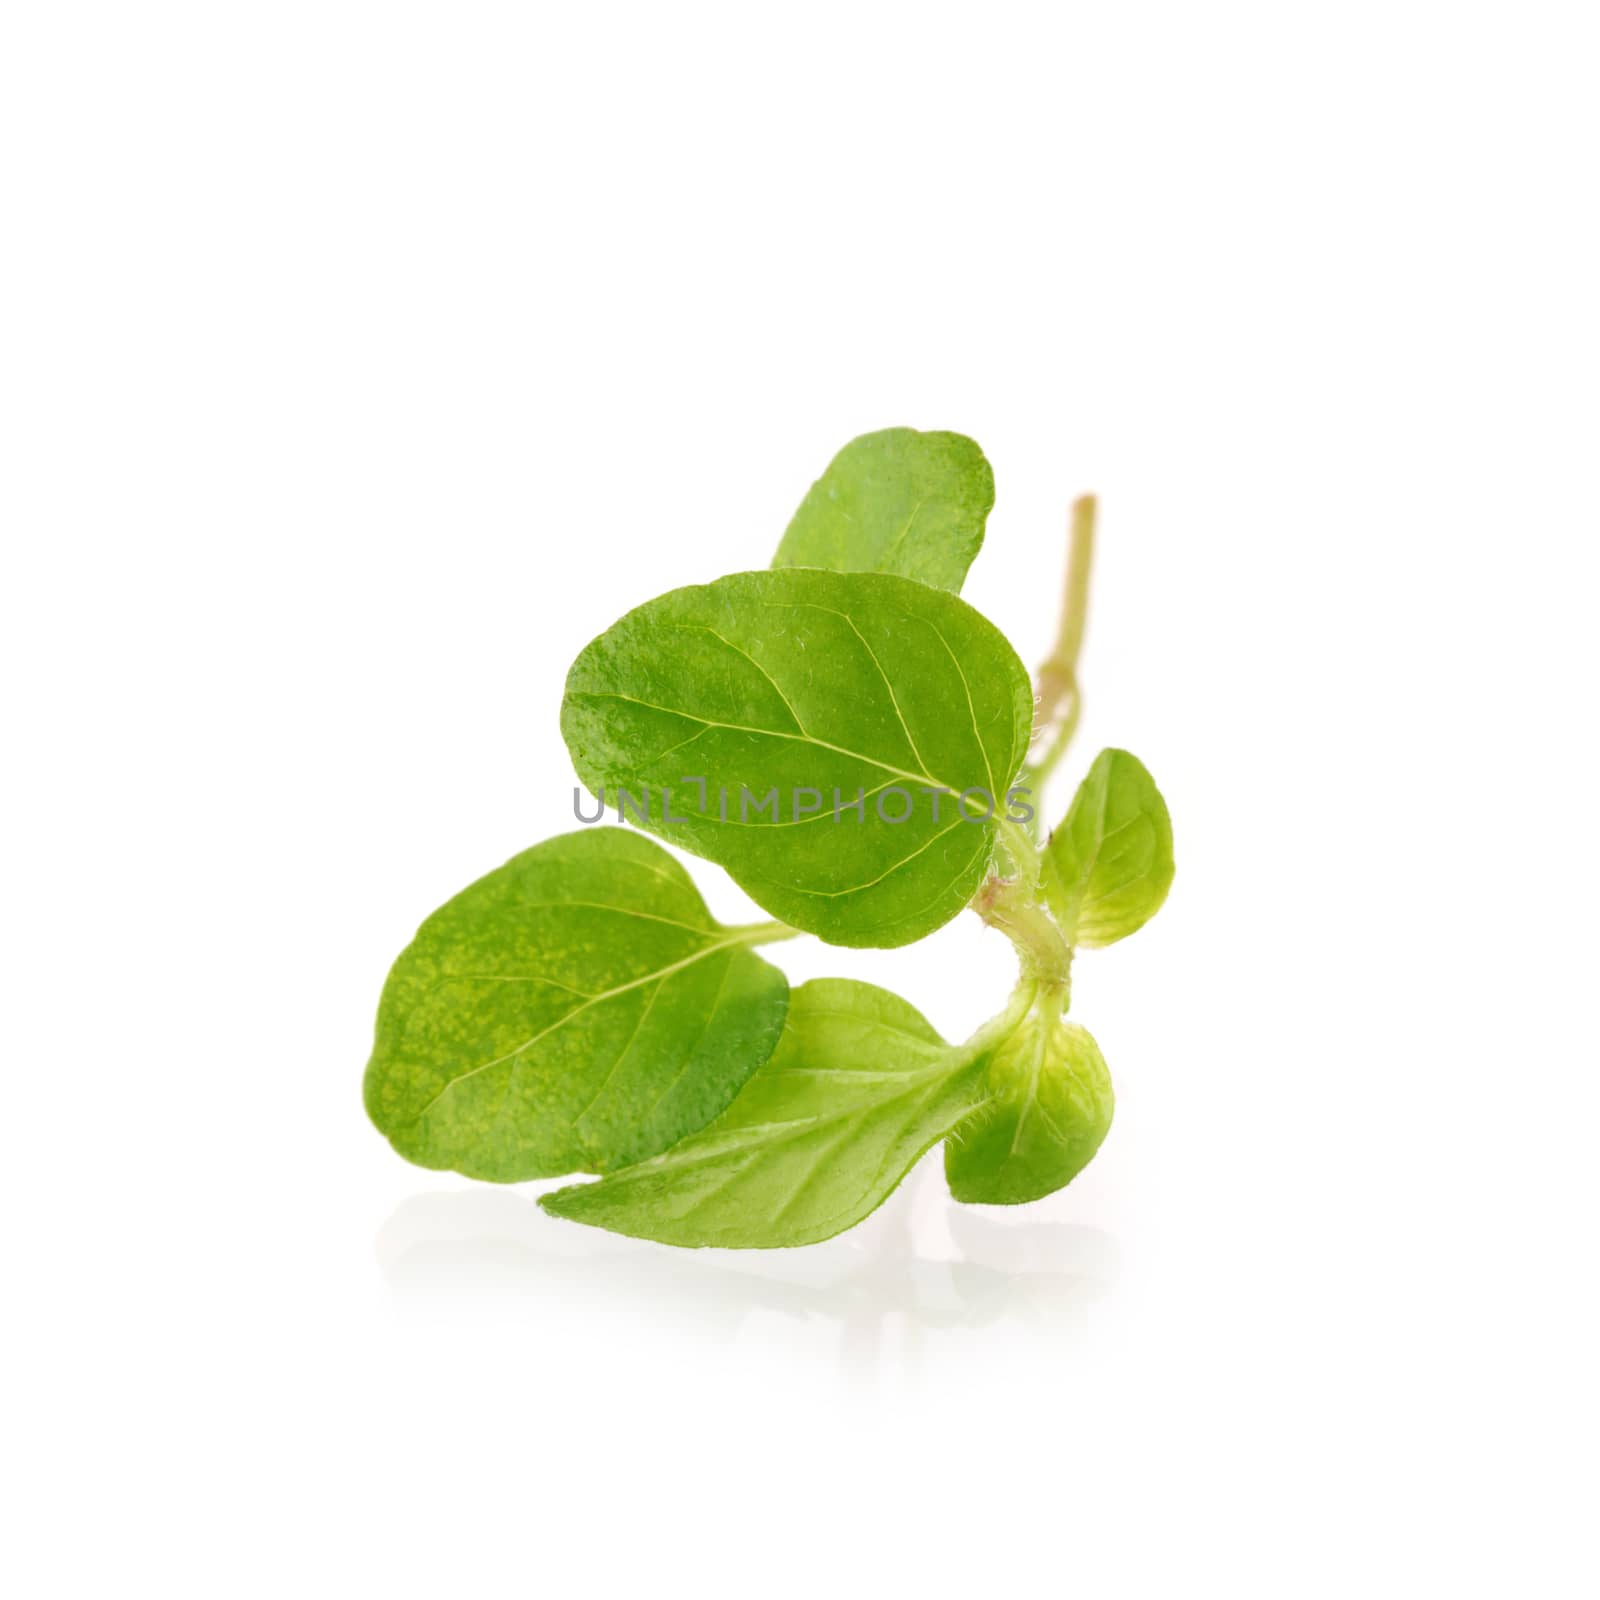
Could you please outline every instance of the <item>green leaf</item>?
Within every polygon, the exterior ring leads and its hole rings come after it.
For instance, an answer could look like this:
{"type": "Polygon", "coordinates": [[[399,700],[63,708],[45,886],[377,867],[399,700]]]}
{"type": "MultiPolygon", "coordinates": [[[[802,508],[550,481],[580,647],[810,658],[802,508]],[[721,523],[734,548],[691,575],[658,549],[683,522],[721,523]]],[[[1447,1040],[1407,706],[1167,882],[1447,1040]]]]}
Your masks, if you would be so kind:
{"type": "Polygon", "coordinates": [[[639,1237],[681,1246],[776,1247],[817,1243],[858,1223],[881,1203],[926,1150],[969,1113],[982,1095],[984,1058],[970,1047],[950,1048],[913,1006],[868,984],[836,979],[811,981],[793,992],[786,1029],[777,1050],[718,1121],[663,1155],[589,1185],[563,1189],[540,1200],[552,1214],[639,1237]]]}
{"type": "Polygon", "coordinates": [[[505,1182],[623,1166],[659,1152],[716,1117],[776,1046],[787,1009],[787,980],[749,947],[788,932],[770,925],[732,929],[714,922],[681,864],[655,843],[624,829],[566,834],[534,847],[472,885],[431,916],[395,964],[384,988],[364,1090],[368,1114],[401,1155],[420,1165],[505,1182]]]}
{"type": "Polygon", "coordinates": [[[895,428],[860,436],[845,446],[808,492],[780,543],[773,567],[814,567],[839,571],[888,572],[957,593],[983,541],[986,518],[995,502],[992,469],[975,442],[959,434],[895,428]]]}
{"type": "Polygon", "coordinates": [[[1033,703],[1027,674],[1003,634],[957,597],[900,577],[793,569],[736,575],[663,595],[628,614],[581,652],[568,677],[561,724],[578,773],[590,790],[616,805],[619,789],[647,798],[648,826],[662,837],[724,866],[758,903],[785,922],[838,944],[890,946],[912,942],[948,921],[971,898],[991,857],[997,825],[979,794],[969,797],[975,816],[963,817],[949,794],[977,790],[993,796],[998,817],[1027,749],[1033,703]]]}
{"type": "Polygon", "coordinates": [[[1043,1005],[1003,1043],[989,1064],[987,1082],[991,1099],[953,1131],[945,1147],[946,1176],[954,1197],[967,1203],[1016,1204],[1042,1198],[1069,1183],[1092,1159],[1109,1129],[1115,1105],[1109,1076],[1097,1044],[1087,1031],[1054,1015],[1056,1003],[1043,1005]]]}
{"type": "Polygon", "coordinates": [[[1138,930],[1161,908],[1174,876],[1173,840],[1168,810],[1148,771],[1133,755],[1118,749],[1101,751],[1080,787],[1063,824],[1052,834],[1044,861],[1044,887],[1051,908],[1070,944],[1091,948],[1108,945],[1138,930]]]}

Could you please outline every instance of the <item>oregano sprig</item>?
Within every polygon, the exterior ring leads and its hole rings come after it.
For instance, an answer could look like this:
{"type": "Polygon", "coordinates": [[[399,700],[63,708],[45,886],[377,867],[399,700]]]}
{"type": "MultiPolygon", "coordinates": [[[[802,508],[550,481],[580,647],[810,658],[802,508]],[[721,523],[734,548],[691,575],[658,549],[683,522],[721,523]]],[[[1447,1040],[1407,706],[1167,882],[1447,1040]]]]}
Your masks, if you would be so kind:
{"type": "Polygon", "coordinates": [[[803,500],[770,568],[670,592],[628,613],[582,651],[568,675],[561,722],[578,776],[600,808],[633,826],[578,830],[533,847],[467,889],[426,921],[386,983],[364,1090],[370,1117],[408,1160],[499,1182],[586,1172],[599,1178],[543,1197],[552,1214],[671,1244],[764,1247],[816,1243],[861,1221],[941,1139],[952,1195],[967,1203],[1016,1204],[1066,1185],[1096,1153],[1110,1126],[1114,1100],[1105,1063],[1090,1033],[1067,1019],[1074,952],[1124,939],[1160,909],[1174,875],[1170,817],[1149,772],[1126,751],[1100,753],[1058,827],[1043,831],[1042,790],[1075,732],[1096,503],[1076,502],[1061,630],[1034,688],[1005,637],[956,593],[984,538],[994,479],[980,449],[964,436],[888,429],[845,445],[803,500]],[[1014,944],[1020,973],[1007,1003],[964,1044],[950,1045],[904,999],[850,979],[815,980],[794,991],[756,947],[809,933],[837,946],[896,946],[926,937],[967,906],[1014,944]],[[775,920],[730,928],[712,919],[684,867],[646,833],[720,865],[775,920]]]}

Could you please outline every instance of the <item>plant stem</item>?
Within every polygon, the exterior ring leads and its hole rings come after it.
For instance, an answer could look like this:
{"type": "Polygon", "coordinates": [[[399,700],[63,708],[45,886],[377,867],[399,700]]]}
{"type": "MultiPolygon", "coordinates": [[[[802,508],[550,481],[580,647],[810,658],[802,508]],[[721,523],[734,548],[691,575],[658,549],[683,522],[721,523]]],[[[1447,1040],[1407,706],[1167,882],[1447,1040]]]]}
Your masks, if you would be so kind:
{"type": "Polygon", "coordinates": [[[1068,560],[1058,636],[1051,654],[1041,666],[1036,679],[1037,703],[1033,744],[1040,752],[1024,770],[1023,779],[1034,791],[1034,836],[1038,836],[1042,797],[1038,792],[1067,750],[1079,722],[1082,701],[1076,672],[1085,631],[1097,516],[1097,501],[1093,495],[1078,497],[1072,508],[1068,560]]]}
{"type": "Polygon", "coordinates": [[[1072,949],[1042,896],[1042,864],[1038,844],[1042,834],[1043,786],[1067,750],[1079,722],[1082,701],[1076,673],[1084,639],[1097,518],[1096,497],[1087,494],[1074,501],[1071,514],[1068,559],[1057,639],[1037,675],[1033,749],[1038,752],[1023,769],[1021,781],[1031,792],[1033,815],[1025,828],[1003,818],[997,821],[1004,875],[989,877],[970,904],[985,922],[1006,934],[1017,952],[1023,980],[1050,991],[1064,1012],[1069,1002],[1072,949]]]}
{"type": "Polygon", "coordinates": [[[1039,853],[1034,840],[1024,828],[1006,818],[996,818],[1000,839],[1016,875],[1031,890],[1037,888],[1040,882],[1041,866],[1039,853]]]}
{"type": "Polygon", "coordinates": [[[756,945],[778,942],[802,936],[804,931],[778,921],[736,926],[730,929],[730,933],[737,936],[738,942],[748,945],[756,945]]]}
{"type": "Polygon", "coordinates": [[[1010,879],[990,876],[970,905],[984,922],[1005,934],[1015,948],[1023,977],[1061,987],[1064,996],[1069,993],[1072,949],[1041,898],[1036,884],[1032,886],[1019,877],[1010,879]]]}

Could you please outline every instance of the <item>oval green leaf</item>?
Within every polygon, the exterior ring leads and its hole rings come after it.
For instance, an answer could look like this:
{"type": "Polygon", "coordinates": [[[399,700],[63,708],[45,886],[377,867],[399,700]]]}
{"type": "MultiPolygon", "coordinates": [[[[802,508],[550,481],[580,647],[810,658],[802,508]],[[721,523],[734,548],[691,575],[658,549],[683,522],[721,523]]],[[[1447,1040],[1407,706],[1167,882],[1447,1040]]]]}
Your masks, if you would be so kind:
{"type": "Polygon", "coordinates": [[[455,897],[428,919],[389,973],[363,1089],[369,1115],[402,1156],[420,1165],[506,1182],[628,1165],[667,1148],[720,1113],[777,1045],[787,1011],[787,981],[749,947],[787,932],[770,925],[732,929],[714,922],[682,865],[654,842],[626,830],[608,828],[559,836],[520,854],[455,897]]]}
{"type": "Polygon", "coordinates": [[[844,447],[809,491],[787,529],[773,563],[774,567],[808,567],[857,572],[888,572],[957,593],[982,543],[986,520],[994,502],[993,473],[978,444],[961,434],[894,428],[859,436],[844,447]]]}
{"type": "Polygon", "coordinates": [[[557,1216],[672,1245],[750,1248],[796,1246],[819,1242],[855,1225],[879,1205],[923,1154],[973,1109],[983,1092],[983,1060],[965,1049],[951,1049],[913,1007],[887,991],[851,980],[814,980],[793,991],[786,1029],[776,1051],[716,1122],[663,1155],[588,1185],[565,1188],[539,1202],[557,1216]]]}
{"type": "Polygon", "coordinates": [[[987,1084],[991,1098],[953,1131],[945,1146],[946,1177],[954,1198],[967,1203],[1018,1204],[1044,1197],[1069,1183],[1092,1159],[1109,1130],[1115,1105],[1109,1075],[1097,1044],[1087,1030],[1038,1009],[1004,1043],[989,1063],[987,1084]]]}
{"type": "Polygon", "coordinates": [[[1048,901],[1069,943],[1090,948],[1106,946],[1140,929],[1164,903],[1174,876],[1173,839],[1169,812],[1147,769],[1126,750],[1102,750],[1077,791],[1064,823],[1053,832],[1044,859],[1044,885],[1048,901]]]}
{"type": "Polygon", "coordinates": [[[895,946],[918,939],[948,921],[968,901],[983,876],[1029,737],[1033,701],[1027,673],[995,626],[953,595],[895,576],[794,569],[736,575],[663,595],[628,614],[579,654],[567,681],[561,724],[578,773],[589,789],[615,806],[622,790],[633,799],[627,814],[662,837],[723,866],[759,904],[791,925],[845,946],[895,946]],[[970,815],[949,797],[968,792],[970,815]]]}

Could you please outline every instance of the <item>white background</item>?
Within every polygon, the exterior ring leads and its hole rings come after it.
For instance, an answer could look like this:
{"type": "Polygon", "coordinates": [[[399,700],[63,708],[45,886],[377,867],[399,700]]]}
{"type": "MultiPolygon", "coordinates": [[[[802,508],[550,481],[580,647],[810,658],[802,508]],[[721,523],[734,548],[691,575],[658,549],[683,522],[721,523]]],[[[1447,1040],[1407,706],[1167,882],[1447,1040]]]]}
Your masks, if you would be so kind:
{"type": "MultiPolygon", "coordinates": [[[[5,1410],[13,1594],[556,1594],[1593,1595],[1597,1591],[1595,551],[1600,529],[1594,8],[1580,4],[900,6],[75,5],[11,3],[0,21],[0,502],[6,755],[5,1410]],[[764,563],[807,484],[852,434],[897,423],[970,432],[994,462],[999,500],[966,594],[1036,660],[1050,641],[1069,497],[1104,497],[1081,736],[1056,805],[1102,743],[1138,751],[1172,805],[1180,871],[1168,908],[1140,937],[1079,962],[1073,1012],[1100,1038],[1118,1087],[1117,1126],[1091,1170],[1051,1200],[1015,1212],[956,1207],[933,1158],[869,1224],[826,1247],[765,1255],[669,1252],[543,1218],[531,1196],[408,1168],[364,1121],[358,1089],[381,979],[423,914],[515,851],[573,825],[558,696],[570,657],[625,609],[664,589],[764,563]]],[[[919,948],[873,956],[796,943],[774,953],[792,977],[842,973],[892,984],[958,1036],[1000,1003],[1008,949],[965,916],[919,948]]],[[[721,872],[698,866],[714,910],[750,914],[721,872]]]]}

